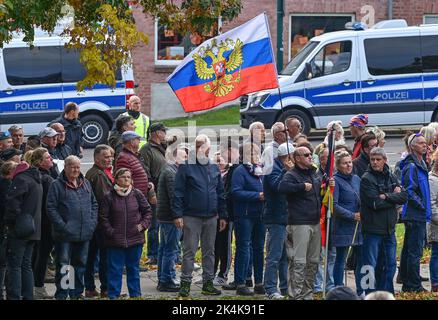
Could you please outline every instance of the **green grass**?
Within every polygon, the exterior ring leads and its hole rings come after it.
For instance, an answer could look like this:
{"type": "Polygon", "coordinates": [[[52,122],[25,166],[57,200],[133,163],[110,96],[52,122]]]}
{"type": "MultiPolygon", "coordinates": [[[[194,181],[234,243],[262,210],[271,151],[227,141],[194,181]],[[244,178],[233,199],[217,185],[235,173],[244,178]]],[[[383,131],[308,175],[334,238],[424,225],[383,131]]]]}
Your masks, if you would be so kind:
{"type": "Polygon", "coordinates": [[[240,118],[239,106],[233,106],[227,107],[217,110],[213,110],[202,114],[195,115],[191,117],[184,117],[164,120],[160,121],[167,127],[182,127],[187,126],[188,121],[196,121],[197,126],[223,125],[238,125],[240,118]]]}

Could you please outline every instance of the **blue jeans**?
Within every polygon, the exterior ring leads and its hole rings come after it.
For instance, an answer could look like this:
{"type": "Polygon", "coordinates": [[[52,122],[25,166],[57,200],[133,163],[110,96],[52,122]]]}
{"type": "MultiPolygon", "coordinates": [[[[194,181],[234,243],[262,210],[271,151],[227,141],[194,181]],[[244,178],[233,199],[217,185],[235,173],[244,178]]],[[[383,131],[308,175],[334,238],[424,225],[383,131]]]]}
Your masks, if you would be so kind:
{"type": "Polygon", "coordinates": [[[382,279],[382,282],[380,290],[386,291],[394,293],[393,280],[396,270],[396,250],[397,246],[395,234],[396,233],[386,236],[364,233],[363,236],[362,255],[363,259],[363,266],[361,272],[362,278],[369,275],[369,282],[365,283],[367,281],[363,281],[360,283],[367,286],[362,288],[367,294],[376,290],[377,283],[376,282],[376,277],[382,279]],[[380,256],[383,260],[383,269],[376,269],[378,257],[382,250],[384,254],[380,256]],[[375,275],[374,272],[383,272],[383,274],[375,275]]]}
{"type": "MultiPolygon", "coordinates": [[[[333,272],[334,282],[335,286],[344,286],[344,276],[345,266],[347,258],[347,255],[349,247],[336,247],[336,258],[333,272]]],[[[354,251],[356,259],[355,277],[356,287],[356,291],[358,295],[362,295],[363,291],[361,287],[361,273],[360,273],[362,266],[362,246],[354,246],[350,249],[354,251]]]]}
{"type": "Polygon", "coordinates": [[[265,227],[261,220],[261,217],[257,218],[239,218],[241,217],[235,219],[236,250],[235,267],[236,272],[235,277],[235,281],[236,285],[244,285],[247,278],[250,261],[250,252],[252,246],[255,284],[263,284],[263,262],[265,233],[265,227]]]}
{"type": "Polygon", "coordinates": [[[177,278],[176,277],[175,263],[179,250],[179,241],[181,237],[182,230],[178,228],[172,223],[160,223],[159,229],[160,231],[160,237],[158,253],[158,265],[157,274],[159,282],[164,283],[168,283],[177,278]]]}
{"type": "MultiPolygon", "coordinates": [[[[327,273],[326,292],[330,291],[334,286],[333,271],[335,263],[336,253],[336,247],[332,247],[328,250],[327,273]]],[[[323,291],[323,281],[324,265],[325,247],[321,247],[320,262],[318,267],[318,271],[315,278],[314,291],[316,293],[323,291]]]]}
{"type": "Polygon", "coordinates": [[[402,291],[416,291],[422,288],[420,273],[420,261],[423,254],[424,242],[426,234],[426,222],[406,221],[405,224],[405,235],[401,260],[401,270],[403,282],[402,291]]]}
{"type": "Polygon", "coordinates": [[[287,278],[288,272],[288,262],[285,244],[286,234],[286,225],[271,224],[267,224],[266,229],[268,233],[266,246],[267,250],[264,278],[264,282],[265,290],[268,295],[278,292],[277,288],[278,280],[280,280],[280,290],[287,290],[288,286],[287,278]]]}
{"type": "Polygon", "coordinates": [[[437,286],[438,284],[438,242],[432,242],[431,244],[432,248],[432,252],[429,266],[430,272],[430,277],[431,285],[437,286]]]}
{"type": "Polygon", "coordinates": [[[82,295],[84,288],[84,280],[88,251],[89,241],[85,241],[83,242],[55,242],[56,268],[56,273],[55,277],[56,289],[55,298],[58,300],[64,300],[69,296],[74,299],[82,295]],[[66,279],[72,279],[72,276],[67,276],[68,266],[72,266],[74,271],[74,283],[67,282],[66,279]]]}
{"type": "Polygon", "coordinates": [[[29,300],[33,300],[33,294],[34,280],[32,268],[32,255],[35,242],[33,241],[12,238],[8,238],[7,243],[7,274],[8,278],[7,285],[7,299],[10,300],[29,300]]]}
{"type": "Polygon", "coordinates": [[[108,297],[111,299],[115,299],[119,297],[121,292],[123,271],[124,267],[126,267],[127,286],[128,288],[130,298],[141,297],[140,276],[140,270],[139,266],[143,245],[137,245],[127,248],[107,248],[108,268],[108,297]]]}
{"type": "Polygon", "coordinates": [[[148,229],[147,236],[147,257],[150,259],[157,259],[158,255],[159,241],[159,226],[158,221],[156,215],[156,206],[154,205],[152,206],[153,214],[150,226],[148,229]]]}

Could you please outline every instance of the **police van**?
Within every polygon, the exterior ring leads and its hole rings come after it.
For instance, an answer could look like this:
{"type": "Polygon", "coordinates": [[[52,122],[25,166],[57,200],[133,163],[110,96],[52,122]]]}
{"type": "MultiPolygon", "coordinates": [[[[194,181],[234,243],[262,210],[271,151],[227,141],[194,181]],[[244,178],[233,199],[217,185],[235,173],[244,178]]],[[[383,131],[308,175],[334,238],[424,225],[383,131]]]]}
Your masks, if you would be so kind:
{"type": "Polygon", "coordinates": [[[438,121],[438,25],[407,26],[406,20],[385,20],[368,29],[363,23],[350,24],[349,29],[328,33],[312,38],[281,72],[279,76],[280,90],[261,91],[241,98],[241,126],[247,128],[253,121],[262,121],[268,128],[277,121],[282,121],[291,116],[297,117],[301,122],[304,133],[308,133],[311,128],[322,129],[332,120],[340,120],[348,127],[349,119],[355,114],[364,113],[369,115],[369,123],[373,125],[415,125],[438,121]]]}
{"type": "Polygon", "coordinates": [[[41,31],[36,31],[34,43],[32,49],[18,34],[0,50],[0,131],[5,131],[13,124],[21,124],[26,135],[38,134],[48,123],[60,116],[66,103],[71,101],[77,103],[80,109],[80,118],[83,128],[85,147],[94,147],[101,143],[106,143],[109,131],[113,124],[113,119],[126,110],[126,101],[134,92],[134,81],[132,67],[124,66],[117,71],[115,89],[105,85],[95,85],[92,90],[77,91],[76,86],[77,82],[85,77],[85,70],[79,60],[79,51],[65,48],[64,45],[69,39],[55,35],[50,35],[41,31]]]}

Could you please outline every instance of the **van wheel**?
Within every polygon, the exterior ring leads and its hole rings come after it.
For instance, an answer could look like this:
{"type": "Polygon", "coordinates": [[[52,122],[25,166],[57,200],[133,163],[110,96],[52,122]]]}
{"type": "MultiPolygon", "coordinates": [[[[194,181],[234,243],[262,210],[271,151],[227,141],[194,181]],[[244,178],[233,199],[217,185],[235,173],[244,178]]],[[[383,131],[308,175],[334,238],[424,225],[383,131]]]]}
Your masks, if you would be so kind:
{"type": "Polygon", "coordinates": [[[311,128],[311,124],[310,120],[306,114],[302,111],[295,109],[289,109],[291,110],[286,110],[282,113],[281,113],[279,119],[278,117],[278,121],[284,122],[287,118],[291,117],[295,117],[300,121],[302,129],[302,133],[306,135],[310,133],[311,128]]]}
{"type": "Polygon", "coordinates": [[[83,135],[84,143],[84,148],[94,148],[100,144],[106,143],[108,137],[109,131],[109,127],[106,121],[101,117],[97,115],[91,114],[92,115],[87,115],[80,119],[82,126],[83,135]]]}

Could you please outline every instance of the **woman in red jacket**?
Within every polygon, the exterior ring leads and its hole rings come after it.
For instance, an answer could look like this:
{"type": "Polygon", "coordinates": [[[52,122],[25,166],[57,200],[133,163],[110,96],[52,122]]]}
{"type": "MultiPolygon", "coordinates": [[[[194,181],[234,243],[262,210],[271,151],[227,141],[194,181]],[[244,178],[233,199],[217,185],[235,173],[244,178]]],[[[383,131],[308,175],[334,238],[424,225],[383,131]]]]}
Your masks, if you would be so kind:
{"type": "Polygon", "coordinates": [[[132,179],[131,170],[124,168],[119,168],[114,175],[115,181],[114,189],[107,194],[104,199],[99,216],[99,225],[103,232],[105,245],[108,249],[108,295],[110,299],[117,299],[120,295],[122,283],[123,268],[126,267],[127,275],[127,284],[130,297],[141,297],[139,264],[145,239],[144,232],[149,227],[151,219],[151,210],[150,206],[142,192],[132,187],[132,179]]]}

